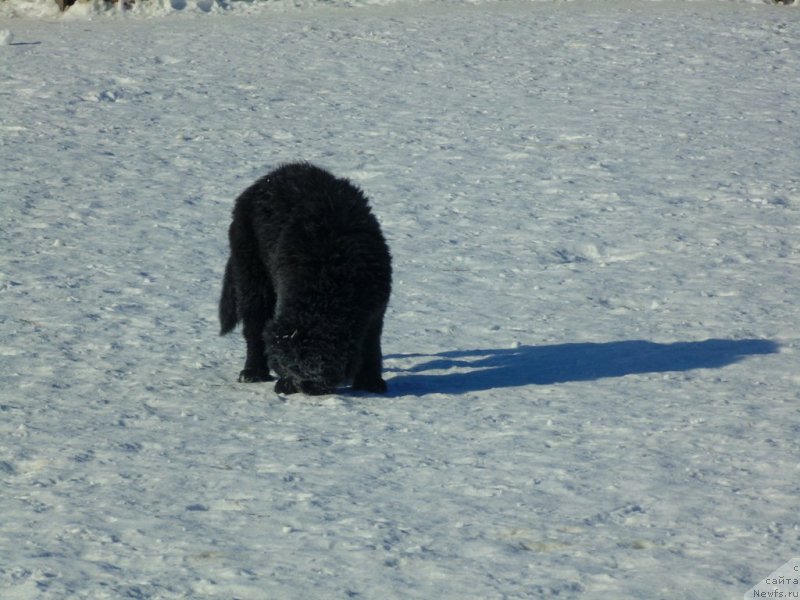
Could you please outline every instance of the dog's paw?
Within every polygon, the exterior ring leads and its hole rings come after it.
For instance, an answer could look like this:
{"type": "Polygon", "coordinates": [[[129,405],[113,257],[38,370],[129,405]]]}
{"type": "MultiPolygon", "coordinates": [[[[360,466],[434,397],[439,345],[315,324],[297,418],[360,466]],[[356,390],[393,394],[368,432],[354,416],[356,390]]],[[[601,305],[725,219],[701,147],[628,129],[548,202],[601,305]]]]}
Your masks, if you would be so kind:
{"type": "Polygon", "coordinates": [[[299,391],[293,379],[289,377],[280,377],[274,386],[274,391],[279,394],[284,394],[286,395],[293,394],[299,391]]]}
{"type": "Polygon", "coordinates": [[[383,394],[387,392],[387,384],[379,375],[374,377],[359,377],[354,380],[352,387],[355,390],[359,390],[374,393],[383,394]]]}
{"type": "Polygon", "coordinates": [[[252,369],[245,369],[240,372],[238,379],[238,382],[244,383],[263,382],[270,381],[274,378],[267,371],[252,369]]]}

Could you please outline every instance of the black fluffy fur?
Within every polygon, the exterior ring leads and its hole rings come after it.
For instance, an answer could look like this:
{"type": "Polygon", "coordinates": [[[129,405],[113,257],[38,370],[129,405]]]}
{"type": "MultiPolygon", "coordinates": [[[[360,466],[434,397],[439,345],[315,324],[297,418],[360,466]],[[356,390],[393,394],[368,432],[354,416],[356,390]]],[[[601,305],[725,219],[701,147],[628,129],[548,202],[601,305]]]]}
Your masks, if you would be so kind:
{"type": "Polygon", "coordinates": [[[237,198],[229,231],[230,256],[226,266],[219,306],[221,335],[229,333],[241,321],[248,354],[238,381],[271,381],[270,368],[279,377],[274,389],[280,393],[326,394],[350,382],[353,388],[382,394],[387,388],[381,375],[382,359],[380,338],[391,287],[391,261],[389,249],[363,192],[345,179],[337,178],[322,169],[304,162],[283,165],[252,185],[237,198]]]}

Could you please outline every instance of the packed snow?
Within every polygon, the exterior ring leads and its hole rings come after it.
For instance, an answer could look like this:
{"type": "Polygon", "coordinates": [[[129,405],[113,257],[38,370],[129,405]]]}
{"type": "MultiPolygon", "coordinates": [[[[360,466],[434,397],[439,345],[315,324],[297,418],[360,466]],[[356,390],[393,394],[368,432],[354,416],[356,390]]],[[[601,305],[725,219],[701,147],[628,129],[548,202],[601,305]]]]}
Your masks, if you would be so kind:
{"type": "Polygon", "coordinates": [[[203,0],[139,3],[131,11],[79,3],[61,16],[50,1],[5,0],[0,6],[0,599],[304,599],[740,598],[798,554],[800,546],[800,334],[800,13],[793,7],[731,2],[445,2],[207,3],[203,0]],[[277,396],[269,384],[237,384],[245,350],[240,334],[219,338],[216,311],[234,197],[271,167],[306,158],[356,182],[367,193],[393,251],[395,280],[383,341],[388,395],[277,396]]]}

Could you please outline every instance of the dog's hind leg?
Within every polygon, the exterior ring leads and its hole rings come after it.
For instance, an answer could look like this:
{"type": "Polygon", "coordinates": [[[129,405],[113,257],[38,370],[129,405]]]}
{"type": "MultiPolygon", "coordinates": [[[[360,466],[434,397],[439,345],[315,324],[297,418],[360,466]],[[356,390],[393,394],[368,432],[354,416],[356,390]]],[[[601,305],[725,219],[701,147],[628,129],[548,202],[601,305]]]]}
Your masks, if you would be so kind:
{"type": "Polygon", "coordinates": [[[268,381],[272,379],[269,372],[263,333],[267,320],[272,318],[275,307],[275,293],[264,266],[261,262],[257,240],[249,226],[234,218],[229,232],[231,249],[231,259],[232,273],[236,288],[237,312],[243,326],[243,335],[246,341],[247,353],[244,368],[240,373],[238,380],[242,382],[268,381]]]}
{"type": "Polygon", "coordinates": [[[381,376],[382,364],[381,338],[383,322],[383,313],[374,317],[367,327],[361,350],[361,359],[358,371],[354,376],[352,388],[356,390],[362,390],[374,393],[384,393],[388,390],[386,383],[381,376]]]}
{"type": "Polygon", "coordinates": [[[264,343],[260,333],[257,334],[254,332],[259,331],[257,322],[253,323],[249,323],[245,321],[244,335],[247,343],[247,355],[244,368],[240,373],[238,379],[239,382],[254,382],[269,381],[273,379],[268,370],[266,359],[264,343]]]}
{"type": "Polygon", "coordinates": [[[258,281],[257,289],[249,291],[246,303],[242,307],[243,334],[246,342],[247,350],[245,365],[239,376],[239,382],[250,382],[269,381],[273,379],[269,374],[266,350],[263,334],[266,323],[273,315],[275,306],[275,294],[267,279],[258,281]]]}

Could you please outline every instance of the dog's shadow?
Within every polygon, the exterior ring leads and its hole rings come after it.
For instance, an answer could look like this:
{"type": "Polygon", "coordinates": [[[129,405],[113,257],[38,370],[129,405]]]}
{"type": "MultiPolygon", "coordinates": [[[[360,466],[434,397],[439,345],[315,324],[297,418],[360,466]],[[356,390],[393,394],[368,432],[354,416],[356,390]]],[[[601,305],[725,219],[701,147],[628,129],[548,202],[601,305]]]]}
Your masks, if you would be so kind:
{"type": "Polygon", "coordinates": [[[410,354],[387,355],[387,373],[397,373],[387,381],[390,395],[458,394],[493,389],[594,380],[636,374],[689,371],[695,369],[716,369],[739,362],[749,356],[776,353],[780,347],[775,341],[757,339],[727,340],[723,339],[710,339],[705,341],[662,344],[639,340],[598,343],[577,343],[542,346],[523,346],[507,349],[480,349],[442,352],[434,355],[410,354]],[[422,360],[410,368],[392,368],[391,363],[396,360],[407,361],[413,359],[422,360]]]}

